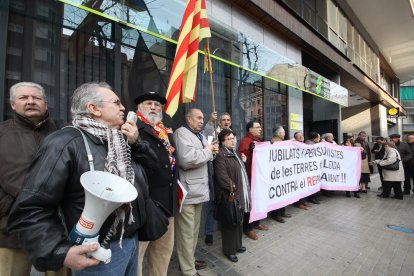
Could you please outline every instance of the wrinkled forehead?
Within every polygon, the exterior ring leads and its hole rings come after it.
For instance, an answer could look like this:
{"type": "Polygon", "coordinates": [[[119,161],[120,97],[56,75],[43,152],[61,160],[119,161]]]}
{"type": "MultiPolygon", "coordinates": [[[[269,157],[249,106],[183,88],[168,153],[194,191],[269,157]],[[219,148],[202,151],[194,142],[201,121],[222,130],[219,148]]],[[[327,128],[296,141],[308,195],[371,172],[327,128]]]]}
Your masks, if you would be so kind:
{"type": "Polygon", "coordinates": [[[23,95],[33,95],[43,97],[43,94],[41,90],[36,87],[28,86],[19,86],[21,87],[17,87],[15,91],[16,96],[23,95]]]}
{"type": "Polygon", "coordinates": [[[199,110],[194,110],[191,117],[189,118],[196,119],[202,119],[204,118],[203,113],[199,110]]]}
{"type": "Polygon", "coordinates": [[[231,121],[231,119],[229,115],[222,115],[220,120],[223,121],[231,121]]]}

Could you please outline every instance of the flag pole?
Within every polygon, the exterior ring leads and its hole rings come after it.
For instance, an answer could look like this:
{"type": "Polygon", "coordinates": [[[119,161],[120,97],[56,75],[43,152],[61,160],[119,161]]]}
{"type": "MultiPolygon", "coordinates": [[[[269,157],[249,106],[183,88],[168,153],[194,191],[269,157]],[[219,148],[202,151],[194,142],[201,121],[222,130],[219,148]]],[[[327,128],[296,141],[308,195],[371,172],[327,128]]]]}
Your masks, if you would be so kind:
{"type": "MultiPolygon", "coordinates": [[[[205,64],[205,69],[205,70],[209,71],[210,87],[212,102],[212,112],[216,112],[215,103],[214,89],[212,72],[212,66],[210,54],[209,39],[210,38],[206,38],[205,53],[205,63],[207,62],[207,69],[205,64]]],[[[217,128],[216,123],[217,123],[217,119],[215,119],[214,122],[214,137],[217,138],[218,136],[217,132],[217,128]]]]}

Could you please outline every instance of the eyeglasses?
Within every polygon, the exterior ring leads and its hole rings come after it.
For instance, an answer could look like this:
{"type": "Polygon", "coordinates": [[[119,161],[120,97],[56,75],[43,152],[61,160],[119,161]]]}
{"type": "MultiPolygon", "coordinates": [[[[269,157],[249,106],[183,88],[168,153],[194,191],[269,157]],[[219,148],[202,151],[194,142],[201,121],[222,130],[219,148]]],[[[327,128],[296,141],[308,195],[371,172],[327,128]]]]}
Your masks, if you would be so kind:
{"type": "Polygon", "coordinates": [[[115,99],[117,100],[107,101],[102,100],[102,102],[106,102],[116,104],[117,106],[121,106],[122,105],[120,99],[115,99]]]}

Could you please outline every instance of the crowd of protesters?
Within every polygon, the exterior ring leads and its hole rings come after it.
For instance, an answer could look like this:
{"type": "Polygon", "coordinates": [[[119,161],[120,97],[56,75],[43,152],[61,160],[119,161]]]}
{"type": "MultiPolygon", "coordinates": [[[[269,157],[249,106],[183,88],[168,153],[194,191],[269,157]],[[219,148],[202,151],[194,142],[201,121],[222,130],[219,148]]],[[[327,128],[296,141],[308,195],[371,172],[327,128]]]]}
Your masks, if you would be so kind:
{"type": "MultiPolygon", "coordinates": [[[[247,251],[242,239],[243,233],[252,240],[258,240],[257,231],[268,231],[269,227],[259,221],[249,223],[251,204],[250,188],[252,164],[252,153],[256,143],[262,142],[262,125],[254,119],[246,124],[246,135],[237,142],[237,135],[231,128],[232,119],[229,113],[221,114],[216,125],[217,113],[213,112],[205,125],[203,111],[194,107],[186,111],[184,124],[174,131],[164,123],[162,111],[167,99],[156,92],[145,93],[135,98],[137,122],[125,119],[125,106],[107,83],[88,83],[80,85],[74,92],[71,103],[72,123],[62,123],[49,117],[44,89],[38,84],[26,82],[14,85],[10,90],[10,103],[15,117],[0,124],[0,144],[2,181],[0,185],[0,275],[29,275],[32,264],[47,275],[142,275],[143,260],[146,255],[148,275],[166,275],[174,246],[176,249],[182,275],[200,275],[199,271],[206,267],[206,260],[196,260],[195,255],[202,217],[206,218],[204,234],[206,245],[213,245],[216,226],[220,229],[222,240],[222,252],[229,261],[238,262],[237,254],[247,251]],[[67,236],[80,218],[85,201],[85,195],[79,177],[89,170],[91,161],[96,170],[106,171],[124,179],[138,190],[138,198],[129,204],[125,204],[108,217],[100,230],[101,242],[111,248],[113,260],[107,265],[89,256],[99,248],[98,244],[76,245],[67,236]],[[155,238],[142,238],[139,233],[155,219],[149,209],[149,202],[159,207],[168,227],[155,238]],[[217,218],[223,210],[223,202],[235,204],[236,222],[217,218]],[[180,202],[180,188],[188,192],[184,202],[180,202]]],[[[352,192],[356,199],[370,188],[370,175],[376,166],[381,179],[380,198],[392,197],[401,200],[404,194],[410,194],[414,177],[414,134],[407,134],[407,143],[401,141],[399,134],[392,134],[389,141],[379,136],[371,150],[366,132],[361,131],[356,138],[347,136],[341,146],[358,147],[361,152],[361,173],[359,190],[352,192]],[[400,163],[396,170],[387,169],[393,163],[400,163]]],[[[310,132],[306,140],[303,132],[295,132],[292,140],[310,145],[323,142],[336,144],[334,134],[310,132]]],[[[306,212],[314,204],[320,204],[320,194],[314,194],[300,200],[292,205],[306,212]]],[[[291,216],[284,207],[270,212],[268,217],[282,224],[291,216]]],[[[271,144],[289,139],[283,126],[274,126],[271,144]]],[[[330,197],[331,191],[320,191],[330,197]]]]}

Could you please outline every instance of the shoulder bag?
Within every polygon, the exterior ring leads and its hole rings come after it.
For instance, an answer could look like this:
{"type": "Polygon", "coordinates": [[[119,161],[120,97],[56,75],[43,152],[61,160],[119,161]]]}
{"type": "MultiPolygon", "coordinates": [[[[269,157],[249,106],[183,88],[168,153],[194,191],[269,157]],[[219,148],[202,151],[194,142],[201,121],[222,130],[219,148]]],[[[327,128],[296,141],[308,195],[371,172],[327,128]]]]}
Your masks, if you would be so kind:
{"type": "Polygon", "coordinates": [[[243,211],[238,201],[235,197],[232,185],[230,183],[230,191],[228,196],[226,196],[226,193],[223,193],[220,199],[217,200],[216,205],[215,211],[214,218],[222,224],[228,226],[236,226],[241,224],[243,220],[243,211]]]}
{"type": "Polygon", "coordinates": [[[153,241],[158,239],[164,235],[168,231],[169,219],[168,221],[169,212],[162,204],[149,197],[145,199],[146,223],[138,229],[138,237],[139,241],[153,241]]]}
{"type": "Polygon", "coordinates": [[[393,163],[388,165],[382,166],[380,167],[383,169],[388,170],[395,171],[399,170],[399,163],[401,160],[397,158],[397,160],[393,163]]]}

